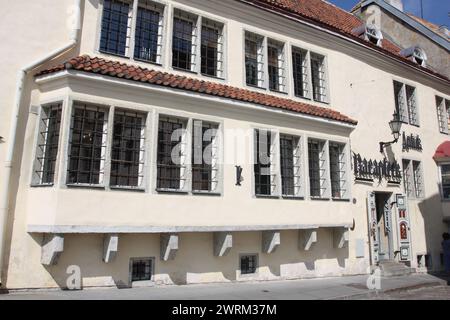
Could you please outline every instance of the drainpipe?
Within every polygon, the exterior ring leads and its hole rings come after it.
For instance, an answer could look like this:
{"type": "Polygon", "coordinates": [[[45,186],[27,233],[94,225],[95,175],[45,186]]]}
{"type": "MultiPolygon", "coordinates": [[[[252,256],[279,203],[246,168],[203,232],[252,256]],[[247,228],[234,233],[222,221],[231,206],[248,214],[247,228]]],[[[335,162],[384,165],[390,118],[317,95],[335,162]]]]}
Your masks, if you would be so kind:
{"type": "Polygon", "coordinates": [[[18,123],[20,107],[24,96],[23,90],[25,83],[27,74],[47,61],[55,58],[76,46],[79,39],[79,35],[81,15],[81,0],[75,0],[73,6],[72,19],[72,29],[70,33],[70,41],[62,47],[53,51],[42,58],[24,67],[18,72],[16,88],[15,100],[10,121],[9,138],[5,161],[4,164],[4,177],[2,183],[0,198],[0,285],[4,284],[2,281],[4,257],[4,247],[7,219],[9,211],[10,188],[11,175],[13,163],[14,149],[16,141],[16,132],[18,123]]]}

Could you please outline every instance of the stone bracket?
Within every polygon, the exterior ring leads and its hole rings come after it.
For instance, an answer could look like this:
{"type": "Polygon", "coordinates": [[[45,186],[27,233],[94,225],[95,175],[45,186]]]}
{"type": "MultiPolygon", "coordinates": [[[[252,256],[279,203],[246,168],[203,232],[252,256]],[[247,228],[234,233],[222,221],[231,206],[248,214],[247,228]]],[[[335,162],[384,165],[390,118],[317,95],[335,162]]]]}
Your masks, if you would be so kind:
{"type": "Polygon", "coordinates": [[[262,252],[265,253],[269,254],[274,252],[280,244],[281,242],[280,231],[274,231],[270,230],[268,231],[263,231],[262,234],[262,252]]]}
{"type": "Polygon", "coordinates": [[[176,254],[178,250],[179,242],[179,238],[178,234],[171,233],[169,234],[161,234],[160,237],[160,248],[161,260],[165,261],[174,260],[176,254]]]}
{"type": "Polygon", "coordinates": [[[103,249],[103,260],[105,263],[109,263],[113,261],[115,258],[118,251],[118,235],[116,234],[107,234],[104,236],[103,249]]]}
{"type": "Polygon", "coordinates": [[[232,233],[228,232],[215,232],[213,238],[214,236],[214,255],[218,257],[226,256],[229,252],[231,249],[233,245],[233,240],[232,233]]]}
{"type": "Polygon", "coordinates": [[[44,234],[41,252],[41,264],[48,266],[57,264],[58,260],[64,249],[64,236],[60,234],[44,234]]]}
{"type": "Polygon", "coordinates": [[[303,230],[299,230],[299,249],[301,250],[308,251],[312,250],[312,249],[317,242],[317,229],[301,229],[303,230]]]}
{"type": "Polygon", "coordinates": [[[340,249],[345,248],[348,246],[349,236],[349,230],[346,228],[333,228],[333,239],[334,247],[340,249]]]}

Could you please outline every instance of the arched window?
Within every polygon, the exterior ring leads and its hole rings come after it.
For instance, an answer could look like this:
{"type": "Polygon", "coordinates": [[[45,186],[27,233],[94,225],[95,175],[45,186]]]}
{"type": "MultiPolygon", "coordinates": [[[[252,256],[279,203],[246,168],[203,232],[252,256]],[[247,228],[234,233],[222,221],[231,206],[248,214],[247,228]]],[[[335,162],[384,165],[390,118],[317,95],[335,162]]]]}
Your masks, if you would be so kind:
{"type": "Polygon", "coordinates": [[[426,63],[426,55],[423,49],[416,47],[414,50],[413,55],[413,59],[415,62],[421,66],[425,67],[426,63]]]}

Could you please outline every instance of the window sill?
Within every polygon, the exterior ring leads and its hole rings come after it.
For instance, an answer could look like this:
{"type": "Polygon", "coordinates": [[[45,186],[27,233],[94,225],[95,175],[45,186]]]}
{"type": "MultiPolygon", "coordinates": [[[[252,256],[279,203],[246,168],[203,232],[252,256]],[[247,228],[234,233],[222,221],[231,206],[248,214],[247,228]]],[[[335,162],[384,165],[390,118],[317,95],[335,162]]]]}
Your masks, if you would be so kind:
{"type": "Polygon", "coordinates": [[[254,85],[246,83],[246,85],[248,88],[261,90],[263,91],[267,91],[267,89],[263,87],[257,86],[259,85],[254,85]]]}
{"type": "Polygon", "coordinates": [[[154,189],[159,193],[166,193],[181,194],[185,195],[189,194],[189,192],[184,190],[171,189],[167,189],[158,188],[154,189]]]}
{"type": "Polygon", "coordinates": [[[204,73],[200,73],[202,76],[218,80],[225,81],[225,78],[223,77],[219,77],[217,76],[211,75],[204,73]]]}
{"type": "Polygon", "coordinates": [[[193,190],[192,193],[194,195],[211,196],[220,196],[223,195],[219,192],[203,191],[199,191],[193,190]]]}
{"type": "Polygon", "coordinates": [[[329,102],[330,101],[324,101],[313,99],[313,101],[320,103],[327,104],[328,106],[329,102]]]}
{"type": "Polygon", "coordinates": [[[277,195],[263,195],[255,194],[255,197],[258,198],[265,199],[263,198],[270,199],[277,199],[280,197],[277,195]]]}
{"type": "Polygon", "coordinates": [[[98,52],[102,54],[109,55],[122,58],[130,60],[130,57],[116,53],[108,52],[107,51],[99,50],[98,52]]]}
{"type": "Polygon", "coordinates": [[[312,100],[311,99],[310,97],[298,95],[294,94],[295,99],[296,98],[308,100],[312,100]]]}
{"type": "Polygon", "coordinates": [[[302,196],[298,196],[286,195],[282,195],[282,198],[288,200],[303,200],[306,199],[302,196]]]}
{"type": "Polygon", "coordinates": [[[65,185],[69,188],[79,188],[96,189],[100,189],[104,190],[106,186],[102,185],[84,184],[67,184],[65,185]]]}
{"type": "Polygon", "coordinates": [[[151,64],[152,65],[161,67],[163,66],[162,63],[154,62],[152,61],[139,58],[133,58],[132,61],[140,62],[145,63],[151,64]]]}
{"type": "Polygon", "coordinates": [[[275,93],[279,94],[288,95],[288,93],[284,91],[275,90],[273,89],[269,89],[269,91],[275,93]]]}
{"type": "Polygon", "coordinates": [[[172,70],[176,71],[185,72],[193,74],[198,74],[198,72],[186,69],[175,67],[172,66],[172,68],[171,66],[172,70]]]}
{"type": "Polygon", "coordinates": [[[332,197],[332,201],[341,202],[350,202],[351,200],[347,198],[338,198],[332,197]]]}
{"type": "Polygon", "coordinates": [[[54,186],[54,183],[42,184],[36,184],[32,183],[30,186],[30,187],[35,188],[50,188],[54,186]]]}
{"type": "Polygon", "coordinates": [[[145,188],[139,187],[120,186],[110,186],[111,191],[112,190],[119,191],[130,191],[141,192],[145,192],[145,188]]]}
{"type": "Polygon", "coordinates": [[[325,197],[315,197],[311,196],[310,199],[314,201],[329,201],[330,199],[331,198],[325,197]]]}

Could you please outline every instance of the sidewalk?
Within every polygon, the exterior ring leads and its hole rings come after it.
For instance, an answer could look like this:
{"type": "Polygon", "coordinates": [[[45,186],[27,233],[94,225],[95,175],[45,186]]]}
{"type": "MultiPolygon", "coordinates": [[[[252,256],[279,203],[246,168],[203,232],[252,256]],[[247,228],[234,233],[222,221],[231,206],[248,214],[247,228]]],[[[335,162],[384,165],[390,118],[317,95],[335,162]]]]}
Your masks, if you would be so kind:
{"type": "Polygon", "coordinates": [[[119,299],[148,300],[250,300],[276,300],[280,299],[293,300],[350,299],[364,299],[373,297],[381,293],[426,287],[447,286],[447,281],[429,274],[414,274],[408,276],[385,278],[381,278],[381,290],[368,290],[366,283],[369,276],[355,276],[332,278],[325,278],[301,280],[293,280],[245,283],[229,283],[181,286],[170,286],[124,289],[87,289],[80,291],[65,291],[59,290],[14,292],[7,294],[0,294],[0,300],[34,299],[45,300],[66,300],[70,299],[81,300],[115,300],[119,299]]]}

